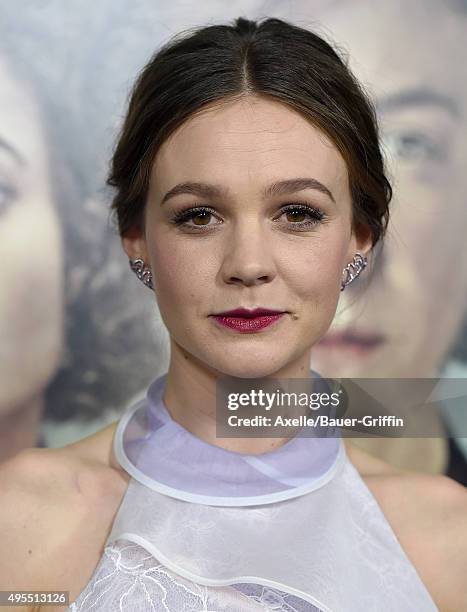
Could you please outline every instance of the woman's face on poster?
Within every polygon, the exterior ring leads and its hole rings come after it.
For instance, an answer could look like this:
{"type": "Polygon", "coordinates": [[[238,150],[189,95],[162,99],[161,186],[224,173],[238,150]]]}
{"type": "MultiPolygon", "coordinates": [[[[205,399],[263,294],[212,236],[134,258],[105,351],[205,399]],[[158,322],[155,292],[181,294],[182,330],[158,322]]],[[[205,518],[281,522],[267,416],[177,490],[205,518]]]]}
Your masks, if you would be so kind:
{"type": "MultiPolygon", "coordinates": [[[[313,348],[312,366],[329,376],[370,377],[420,377],[436,375],[461,327],[467,303],[467,155],[466,122],[467,100],[467,64],[464,59],[467,42],[467,15],[461,15],[444,3],[404,2],[374,3],[368,2],[337,2],[318,16],[320,20],[349,53],[350,66],[376,101],[388,166],[394,189],[391,220],[384,246],[374,260],[375,273],[368,284],[363,280],[357,281],[343,293],[334,324],[322,343],[313,348]]],[[[305,6],[302,2],[296,17],[305,18],[305,6]]]]}
{"type": "Polygon", "coordinates": [[[62,340],[62,248],[59,222],[53,206],[46,145],[40,117],[32,92],[19,81],[5,58],[0,55],[0,260],[2,264],[0,275],[0,415],[21,408],[41,394],[58,365],[62,340]]]}

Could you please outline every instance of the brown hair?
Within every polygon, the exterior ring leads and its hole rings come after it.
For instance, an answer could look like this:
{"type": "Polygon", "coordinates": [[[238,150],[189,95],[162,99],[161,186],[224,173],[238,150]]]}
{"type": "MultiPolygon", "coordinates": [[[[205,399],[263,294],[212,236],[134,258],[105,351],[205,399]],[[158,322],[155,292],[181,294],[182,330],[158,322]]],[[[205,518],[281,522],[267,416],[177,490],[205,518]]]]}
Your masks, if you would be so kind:
{"type": "Polygon", "coordinates": [[[164,141],[183,123],[206,105],[246,95],[267,96],[283,103],[299,113],[324,132],[338,148],[347,164],[353,207],[353,227],[364,226],[371,231],[373,246],[383,237],[387,226],[392,189],[386,176],[379,140],[375,110],[352,73],[330,44],[312,32],[279,19],[270,18],[257,22],[240,17],[231,25],[208,26],[176,36],[161,48],[143,69],[133,88],[126,117],[113,157],[107,183],[117,189],[112,204],[121,237],[132,229],[142,229],[151,169],[158,150],[164,141]]]}

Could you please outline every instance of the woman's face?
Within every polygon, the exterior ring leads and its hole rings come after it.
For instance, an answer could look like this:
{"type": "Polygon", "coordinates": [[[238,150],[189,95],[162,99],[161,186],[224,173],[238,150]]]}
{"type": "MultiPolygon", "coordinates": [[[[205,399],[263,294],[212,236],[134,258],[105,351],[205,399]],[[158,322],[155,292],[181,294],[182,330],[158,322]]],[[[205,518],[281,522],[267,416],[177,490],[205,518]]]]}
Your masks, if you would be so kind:
{"type": "MultiPolygon", "coordinates": [[[[467,110],[467,64],[463,60],[467,43],[467,16],[454,11],[450,2],[440,3],[411,0],[382,3],[345,1],[334,3],[319,16],[328,31],[349,51],[351,64],[356,74],[368,87],[377,102],[383,140],[387,150],[394,184],[394,197],[388,234],[371,283],[356,282],[345,291],[330,333],[313,351],[312,366],[326,376],[395,377],[414,377],[435,376],[460,329],[466,308],[467,288],[467,143],[466,132],[467,110]]],[[[296,2],[296,8],[302,18],[309,14],[309,4],[296,2]]]]}
{"type": "Polygon", "coordinates": [[[343,268],[358,249],[368,248],[351,233],[351,204],[346,165],[339,152],[326,136],[298,114],[278,102],[251,97],[215,106],[189,119],[166,141],[157,154],[151,177],[145,217],[145,235],[124,238],[124,245],[129,257],[142,256],[152,269],[158,306],[173,342],[215,370],[233,376],[249,378],[265,376],[301,359],[326,331],[334,315],[339,295],[343,268]],[[254,333],[242,333],[220,325],[211,315],[238,308],[265,308],[287,312],[272,325],[254,333]],[[208,207],[210,212],[190,216],[184,213],[197,206],[208,207]]]}
{"type": "Polygon", "coordinates": [[[52,205],[45,144],[37,109],[29,93],[14,77],[0,57],[0,260],[2,264],[0,275],[0,415],[12,412],[38,396],[57,367],[62,341],[62,248],[58,220],[52,205]]]}

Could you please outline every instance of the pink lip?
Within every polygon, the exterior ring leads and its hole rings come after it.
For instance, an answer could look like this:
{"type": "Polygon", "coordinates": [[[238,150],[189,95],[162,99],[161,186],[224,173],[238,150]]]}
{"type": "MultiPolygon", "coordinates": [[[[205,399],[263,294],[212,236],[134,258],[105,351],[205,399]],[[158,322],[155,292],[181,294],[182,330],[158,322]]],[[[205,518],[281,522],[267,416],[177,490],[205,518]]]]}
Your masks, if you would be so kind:
{"type": "Polygon", "coordinates": [[[385,342],[385,338],[382,334],[367,333],[348,330],[340,333],[331,333],[320,340],[319,346],[324,348],[344,350],[349,350],[358,353],[367,353],[374,350],[380,346],[385,342]]]}
{"type": "Polygon", "coordinates": [[[254,310],[238,309],[222,313],[215,315],[211,315],[219,324],[243,333],[249,333],[258,331],[272,324],[281,318],[286,313],[259,308],[254,310]]]}
{"type": "Polygon", "coordinates": [[[223,316],[236,317],[251,318],[256,317],[262,315],[270,315],[283,314],[285,311],[281,311],[264,308],[257,308],[252,310],[243,308],[239,308],[234,310],[224,311],[216,314],[213,316],[223,316]]]}

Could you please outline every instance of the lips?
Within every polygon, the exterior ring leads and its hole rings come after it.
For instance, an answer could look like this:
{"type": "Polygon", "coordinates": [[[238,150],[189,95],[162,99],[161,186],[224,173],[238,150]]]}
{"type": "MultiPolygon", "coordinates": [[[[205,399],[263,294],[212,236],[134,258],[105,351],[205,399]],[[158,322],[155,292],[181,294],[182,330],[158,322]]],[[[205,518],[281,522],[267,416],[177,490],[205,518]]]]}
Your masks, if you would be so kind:
{"type": "Polygon", "coordinates": [[[274,310],[263,308],[259,308],[251,310],[247,309],[240,308],[236,309],[219,313],[213,316],[239,317],[244,318],[253,318],[258,316],[267,315],[274,315],[283,314],[285,311],[274,310]]]}
{"type": "Polygon", "coordinates": [[[369,332],[350,330],[336,333],[331,333],[321,339],[319,343],[320,347],[337,348],[352,348],[364,350],[370,350],[379,346],[385,342],[385,338],[383,335],[369,332]]]}
{"type": "Polygon", "coordinates": [[[284,311],[272,310],[271,309],[259,308],[251,310],[241,308],[220,313],[215,315],[211,315],[220,325],[242,332],[250,333],[259,331],[281,319],[285,313],[284,311]]]}

